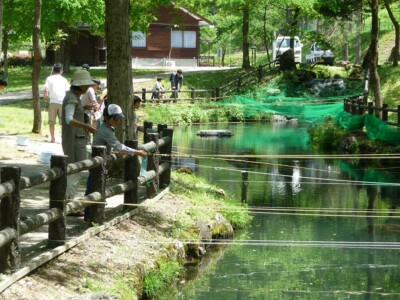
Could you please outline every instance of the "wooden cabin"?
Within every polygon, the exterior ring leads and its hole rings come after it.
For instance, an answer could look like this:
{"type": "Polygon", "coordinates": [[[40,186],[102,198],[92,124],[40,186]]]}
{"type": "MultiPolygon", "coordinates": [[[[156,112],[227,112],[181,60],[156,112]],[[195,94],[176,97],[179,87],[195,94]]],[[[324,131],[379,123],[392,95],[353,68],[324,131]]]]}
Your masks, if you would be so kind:
{"type": "MultiPolygon", "coordinates": [[[[137,32],[132,32],[132,61],[133,67],[148,66],[197,66],[200,53],[200,26],[212,26],[211,22],[204,18],[181,7],[174,7],[172,4],[166,7],[159,7],[157,14],[157,20],[151,23],[147,33],[137,32]]],[[[80,66],[85,63],[91,66],[96,66],[106,64],[106,46],[104,38],[99,36],[95,36],[90,33],[88,24],[80,24],[78,32],[71,37],[71,44],[70,61],[71,65],[80,66]]],[[[46,50],[46,59],[48,63],[53,64],[56,60],[54,51],[46,50]]]]}
{"type": "Polygon", "coordinates": [[[196,66],[198,58],[200,55],[200,26],[212,26],[211,22],[204,18],[181,7],[175,7],[171,5],[166,7],[159,7],[157,15],[157,20],[151,23],[147,34],[139,32],[133,32],[132,37],[132,50],[133,66],[139,66],[143,65],[152,66],[196,66]]]}

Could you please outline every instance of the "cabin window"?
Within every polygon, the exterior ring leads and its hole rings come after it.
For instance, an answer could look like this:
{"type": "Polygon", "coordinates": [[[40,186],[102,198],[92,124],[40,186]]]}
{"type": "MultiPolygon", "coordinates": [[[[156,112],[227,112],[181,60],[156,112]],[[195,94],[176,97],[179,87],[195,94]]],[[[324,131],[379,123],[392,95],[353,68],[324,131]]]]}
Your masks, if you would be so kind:
{"type": "Polygon", "coordinates": [[[194,31],[172,31],[172,35],[171,44],[172,48],[196,48],[196,32],[194,31]]]}
{"type": "Polygon", "coordinates": [[[142,47],[140,48],[146,47],[146,35],[144,33],[140,32],[133,32],[132,35],[132,47],[142,47]]]}

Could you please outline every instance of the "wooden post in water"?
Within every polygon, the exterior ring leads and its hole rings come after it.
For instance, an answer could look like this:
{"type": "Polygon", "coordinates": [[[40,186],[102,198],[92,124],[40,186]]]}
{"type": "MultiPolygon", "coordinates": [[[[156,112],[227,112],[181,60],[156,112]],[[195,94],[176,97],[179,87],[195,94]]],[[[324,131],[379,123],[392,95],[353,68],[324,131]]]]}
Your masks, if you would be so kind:
{"type": "Polygon", "coordinates": [[[58,168],[62,171],[62,175],[58,178],[51,181],[49,193],[50,203],[49,202],[50,209],[54,208],[58,208],[63,212],[60,218],[50,223],[48,229],[48,241],[47,243],[48,247],[54,247],[63,244],[66,239],[66,217],[64,212],[66,207],[66,203],[65,201],[66,197],[67,181],[67,156],[62,155],[58,156],[55,155],[51,156],[50,167],[53,168],[58,168]]]}
{"type": "Polygon", "coordinates": [[[20,219],[20,185],[21,169],[18,167],[3,167],[1,170],[1,183],[4,183],[8,181],[13,181],[15,187],[11,193],[1,199],[0,226],[0,231],[8,228],[13,231],[15,238],[0,249],[0,273],[9,273],[20,266],[21,260],[21,253],[19,237],[20,233],[20,229],[19,225],[20,219]]]}
{"type": "Polygon", "coordinates": [[[248,178],[248,172],[246,171],[242,171],[241,173],[242,177],[242,181],[241,184],[242,188],[241,195],[241,201],[243,202],[247,202],[247,196],[248,178]]]}
{"type": "MultiPolygon", "coordinates": [[[[133,189],[124,193],[124,204],[135,204],[139,203],[138,186],[138,178],[140,174],[140,165],[138,155],[130,156],[125,160],[124,173],[124,181],[133,181],[133,189]]],[[[131,148],[136,149],[138,148],[138,140],[132,141],[125,141],[125,145],[131,148]]],[[[134,208],[127,205],[123,210],[130,210],[134,208]]]]}
{"type": "Polygon", "coordinates": [[[89,207],[89,220],[90,224],[103,224],[105,219],[105,211],[106,199],[105,195],[106,177],[106,146],[92,146],[92,158],[99,156],[103,158],[104,161],[101,165],[90,170],[90,181],[91,193],[95,192],[99,192],[102,197],[98,204],[91,204],[89,207]]]}

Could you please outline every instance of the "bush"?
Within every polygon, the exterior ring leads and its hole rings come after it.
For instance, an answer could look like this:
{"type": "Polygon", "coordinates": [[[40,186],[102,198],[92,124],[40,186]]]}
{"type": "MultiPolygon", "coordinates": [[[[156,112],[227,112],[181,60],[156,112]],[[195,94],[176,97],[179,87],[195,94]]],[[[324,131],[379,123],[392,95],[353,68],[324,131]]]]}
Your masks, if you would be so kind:
{"type": "Polygon", "coordinates": [[[8,58],[8,65],[11,66],[17,67],[24,66],[28,66],[32,65],[33,61],[32,57],[28,55],[16,55],[8,58]]]}

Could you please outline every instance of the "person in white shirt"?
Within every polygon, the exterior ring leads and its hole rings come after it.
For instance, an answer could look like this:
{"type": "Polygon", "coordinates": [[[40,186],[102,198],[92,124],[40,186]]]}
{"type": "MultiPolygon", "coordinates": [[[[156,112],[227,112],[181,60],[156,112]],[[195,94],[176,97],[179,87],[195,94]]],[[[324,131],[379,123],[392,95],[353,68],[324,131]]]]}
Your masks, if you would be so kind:
{"type": "MultiPolygon", "coordinates": [[[[90,121],[92,116],[96,117],[95,113],[99,108],[99,104],[96,97],[96,90],[98,90],[101,82],[97,79],[92,79],[94,85],[87,90],[84,94],[80,96],[81,103],[84,110],[84,118],[85,123],[89,124],[93,123],[90,121]]],[[[91,134],[87,133],[87,143],[90,144],[90,135],[91,134]]]]}
{"type": "Polygon", "coordinates": [[[69,90],[70,86],[66,78],[62,77],[63,69],[62,64],[54,64],[52,73],[54,74],[47,77],[44,88],[44,100],[50,99],[49,100],[48,119],[50,135],[50,142],[53,143],[55,142],[55,128],[56,118],[58,117],[60,126],[61,125],[62,115],[62,107],[63,101],[67,91],[69,90]]]}

